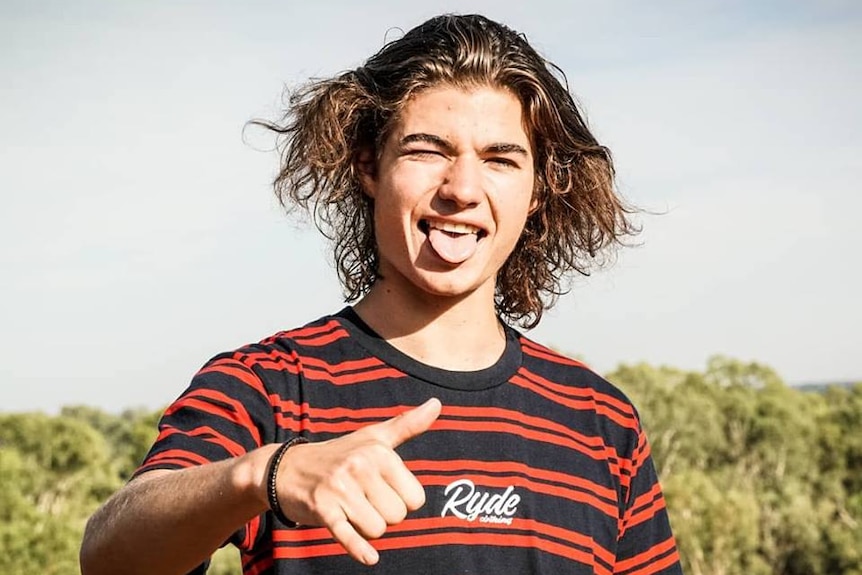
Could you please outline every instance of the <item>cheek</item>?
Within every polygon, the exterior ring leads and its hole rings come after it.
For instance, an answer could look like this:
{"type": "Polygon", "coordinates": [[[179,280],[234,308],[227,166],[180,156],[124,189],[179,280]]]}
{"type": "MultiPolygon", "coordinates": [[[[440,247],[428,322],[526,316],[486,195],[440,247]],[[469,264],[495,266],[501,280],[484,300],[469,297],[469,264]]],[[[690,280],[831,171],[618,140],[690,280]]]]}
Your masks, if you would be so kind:
{"type": "Polygon", "coordinates": [[[411,225],[410,211],[400,203],[399,197],[383,196],[376,199],[374,213],[374,221],[375,233],[379,249],[389,252],[394,249],[398,250],[408,241],[411,225]]]}
{"type": "Polygon", "coordinates": [[[516,198],[512,198],[504,207],[510,225],[514,228],[513,232],[519,236],[527,220],[538,205],[538,199],[533,195],[532,191],[526,192],[521,187],[516,198]]]}
{"type": "Polygon", "coordinates": [[[421,172],[413,176],[408,170],[403,170],[392,177],[387,183],[387,191],[381,211],[386,213],[387,220],[393,222],[397,220],[407,222],[411,219],[415,212],[424,202],[424,196],[423,192],[427,187],[421,178],[421,172]]]}
{"type": "Polygon", "coordinates": [[[519,204],[518,208],[509,213],[505,231],[503,232],[505,239],[505,243],[506,259],[510,256],[524,232],[525,226],[529,216],[528,215],[529,200],[519,204]]]}

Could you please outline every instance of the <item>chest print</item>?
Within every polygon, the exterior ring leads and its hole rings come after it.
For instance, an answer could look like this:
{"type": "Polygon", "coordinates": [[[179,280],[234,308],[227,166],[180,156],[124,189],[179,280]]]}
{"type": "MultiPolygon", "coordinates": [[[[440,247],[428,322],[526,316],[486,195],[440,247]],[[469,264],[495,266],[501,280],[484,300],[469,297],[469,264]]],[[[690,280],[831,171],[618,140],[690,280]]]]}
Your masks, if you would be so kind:
{"type": "Polygon", "coordinates": [[[461,519],[472,522],[478,518],[481,523],[504,523],[510,526],[522,497],[515,492],[514,486],[510,486],[504,490],[486,490],[479,488],[469,479],[459,479],[449,484],[444,491],[445,502],[441,512],[441,518],[450,514],[461,519]]]}

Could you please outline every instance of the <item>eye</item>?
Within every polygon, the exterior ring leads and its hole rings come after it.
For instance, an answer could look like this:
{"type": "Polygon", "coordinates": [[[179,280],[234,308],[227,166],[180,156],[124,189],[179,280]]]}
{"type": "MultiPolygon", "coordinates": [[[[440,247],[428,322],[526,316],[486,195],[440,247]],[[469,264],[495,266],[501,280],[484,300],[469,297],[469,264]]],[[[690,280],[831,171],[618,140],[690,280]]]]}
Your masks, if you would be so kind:
{"type": "Polygon", "coordinates": [[[506,157],[501,157],[489,157],[486,161],[496,166],[512,168],[520,167],[518,163],[511,159],[506,157]]]}
{"type": "Polygon", "coordinates": [[[442,157],[443,155],[440,151],[432,149],[426,149],[409,149],[404,151],[404,154],[407,156],[419,159],[428,159],[436,157],[442,157]]]}

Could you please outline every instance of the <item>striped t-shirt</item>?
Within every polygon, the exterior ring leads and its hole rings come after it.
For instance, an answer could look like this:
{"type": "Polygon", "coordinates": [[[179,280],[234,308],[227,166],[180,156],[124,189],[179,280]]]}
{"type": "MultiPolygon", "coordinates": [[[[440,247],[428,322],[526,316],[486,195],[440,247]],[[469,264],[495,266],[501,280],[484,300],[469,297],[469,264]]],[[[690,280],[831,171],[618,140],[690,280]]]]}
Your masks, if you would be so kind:
{"type": "Polygon", "coordinates": [[[244,574],[445,574],[613,574],[640,575],[680,573],[679,560],[649,448],[634,408],[620,391],[584,366],[530,340],[508,327],[506,351],[494,366],[475,372],[449,371],[418,363],[379,338],[349,307],[336,314],[212,359],[201,369],[183,395],[168,408],[160,424],[160,435],[138,473],[157,468],[182,468],[237,456],[269,443],[283,442],[299,434],[313,442],[330,439],[394,416],[435,396],[443,403],[442,413],[430,430],[397,448],[398,453],[425,488],[426,504],[372,543],[380,553],[379,564],[368,568],[352,560],[323,527],[284,528],[269,512],[251,520],[231,538],[241,551],[244,574]]]}

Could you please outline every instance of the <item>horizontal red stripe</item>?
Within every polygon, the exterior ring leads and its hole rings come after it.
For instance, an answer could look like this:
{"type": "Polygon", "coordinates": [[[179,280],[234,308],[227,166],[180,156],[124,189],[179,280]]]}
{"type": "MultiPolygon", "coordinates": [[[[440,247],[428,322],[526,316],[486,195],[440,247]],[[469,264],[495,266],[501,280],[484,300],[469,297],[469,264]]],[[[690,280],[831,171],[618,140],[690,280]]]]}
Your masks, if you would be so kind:
{"type": "Polygon", "coordinates": [[[385,366],[384,362],[374,356],[357,360],[349,360],[333,364],[316,357],[300,355],[293,351],[289,353],[276,349],[265,352],[251,352],[246,355],[247,359],[256,364],[262,364],[278,368],[282,363],[294,366],[312,367],[333,374],[364,370],[385,366]]]}
{"type": "Polygon", "coordinates": [[[259,377],[252,372],[249,367],[232,359],[230,360],[223,359],[212,363],[199,370],[198,374],[215,373],[221,373],[239,380],[259,393],[261,396],[266,397],[267,393],[259,377]]]}
{"type": "Polygon", "coordinates": [[[284,413],[290,413],[296,416],[302,415],[314,420],[324,420],[347,419],[367,425],[384,421],[395,417],[415,407],[411,405],[399,405],[383,407],[353,409],[344,407],[324,408],[318,408],[312,407],[307,403],[298,404],[292,400],[284,400],[274,394],[270,396],[270,401],[273,406],[280,409],[284,413]]]}
{"type": "Polygon", "coordinates": [[[666,508],[666,502],[662,496],[653,502],[649,507],[643,509],[638,512],[631,515],[625,525],[626,530],[650,520],[658,513],[666,508]]]}
{"type": "Polygon", "coordinates": [[[249,431],[258,446],[262,444],[259,430],[253,422],[244,405],[240,402],[216,390],[199,388],[190,392],[176,401],[166,410],[165,415],[170,415],[183,408],[196,409],[217,416],[241,426],[249,431]],[[212,400],[230,407],[212,404],[212,400]]]}
{"type": "Polygon", "coordinates": [[[637,567],[675,548],[675,542],[672,536],[647,550],[630,558],[617,562],[614,570],[617,574],[637,567]]]}
{"type": "Polygon", "coordinates": [[[297,374],[302,370],[298,362],[299,361],[289,361],[283,358],[274,360],[258,357],[253,359],[255,367],[266,369],[271,371],[286,372],[292,374],[297,374]]]}
{"type": "Polygon", "coordinates": [[[662,496],[660,484],[655,482],[648,491],[636,497],[636,498],[630,506],[630,510],[637,512],[640,508],[651,505],[653,501],[662,496]]]}
{"type": "Polygon", "coordinates": [[[201,437],[206,441],[218,445],[226,450],[230,455],[235,457],[247,453],[246,449],[241,445],[223,435],[211,427],[203,426],[186,431],[177,431],[184,434],[195,437],[201,437]]]}
{"type": "Polygon", "coordinates": [[[326,345],[343,338],[349,337],[349,333],[343,329],[339,329],[330,333],[321,335],[316,337],[304,338],[300,338],[294,337],[293,340],[298,344],[309,347],[318,347],[326,345]]]}
{"type": "Polygon", "coordinates": [[[574,359],[565,356],[553,350],[522,337],[520,340],[523,352],[529,355],[550,361],[555,363],[583,368],[591,371],[589,367],[584,363],[574,359]]]}
{"type": "Polygon", "coordinates": [[[147,462],[139,467],[134,473],[135,476],[138,476],[149,471],[156,469],[183,469],[197,466],[197,464],[184,459],[167,458],[154,462],[147,462]]]}
{"type": "Polygon", "coordinates": [[[319,358],[308,356],[300,356],[297,357],[302,365],[318,368],[332,374],[344,372],[365,370],[387,365],[383,361],[375,357],[371,357],[358,360],[350,360],[332,364],[326,362],[319,358]]]}
{"type": "Polygon", "coordinates": [[[294,352],[286,353],[279,350],[272,350],[265,352],[251,352],[244,354],[237,353],[237,357],[243,357],[254,366],[273,371],[283,371],[294,374],[303,373],[307,379],[319,381],[328,381],[336,385],[346,385],[386,378],[398,378],[405,377],[404,373],[394,368],[388,366],[377,358],[370,358],[346,361],[334,364],[330,364],[318,358],[300,355],[294,352]]]}
{"type": "Polygon", "coordinates": [[[179,459],[188,462],[199,464],[206,464],[211,462],[204,457],[196,453],[180,449],[170,449],[158,453],[149,458],[145,461],[145,465],[149,465],[155,463],[164,463],[166,459],[179,459]]]}
{"type": "Polygon", "coordinates": [[[612,395],[600,392],[592,387],[580,387],[565,385],[547,379],[531,371],[525,367],[521,367],[518,371],[519,374],[534,382],[541,384],[565,396],[590,399],[603,404],[618,411],[622,414],[636,419],[635,409],[631,404],[612,395]]]}
{"type": "Polygon", "coordinates": [[[628,487],[629,477],[621,474],[619,465],[616,456],[610,449],[592,448],[570,438],[565,438],[558,435],[534,430],[517,425],[505,423],[499,423],[439,420],[432,426],[432,430],[453,430],[462,431],[507,433],[536,441],[557,445],[582,453],[593,459],[607,462],[610,473],[619,478],[621,485],[628,487]]]}
{"type": "Polygon", "coordinates": [[[679,556],[678,552],[675,548],[669,555],[651,562],[639,569],[628,573],[625,575],[652,575],[661,571],[671,566],[679,563],[679,556]]]}
{"type": "Polygon", "coordinates": [[[540,430],[552,431],[571,438],[585,445],[612,452],[615,459],[619,455],[606,444],[602,436],[590,436],[577,432],[566,426],[551,420],[535,416],[527,415],[519,411],[493,407],[479,407],[443,406],[442,415],[446,416],[470,418],[482,421],[488,421],[488,425],[494,425],[493,419],[504,419],[519,424],[525,424],[540,430]]]}
{"type": "Polygon", "coordinates": [[[324,333],[329,332],[335,329],[341,328],[341,323],[333,318],[324,324],[314,326],[307,326],[282,332],[280,335],[285,338],[297,338],[312,337],[324,333]]]}
{"type": "Polygon", "coordinates": [[[432,460],[412,460],[407,463],[409,469],[417,471],[459,472],[468,472],[479,471],[489,473],[519,473],[534,479],[565,484],[584,489],[610,501],[617,501],[617,491],[580,477],[555,471],[532,467],[519,462],[505,461],[451,460],[440,461],[432,460]]]}
{"type": "Polygon", "coordinates": [[[634,414],[633,408],[608,396],[600,394],[581,388],[573,388],[552,382],[522,368],[516,375],[511,378],[511,382],[549,399],[578,411],[587,410],[593,411],[610,419],[622,427],[634,430],[640,430],[639,422],[634,414]]]}
{"type": "MultiPolygon", "coordinates": [[[[237,353],[235,358],[241,358],[257,367],[274,371],[284,371],[294,374],[301,372],[310,380],[326,381],[338,385],[359,383],[386,378],[401,378],[407,376],[402,372],[389,366],[377,358],[366,358],[358,360],[350,360],[334,364],[330,364],[318,358],[300,355],[293,352],[288,353],[278,350],[271,350],[266,352],[237,353]]],[[[267,394],[259,380],[255,382],[248,378],[258,379],[252,372],[245,374],[239,373],[229,373],[260,390],[263,395],[267,394]]],[[[227,373],[226,369],[219,369],[219,363],[212,363],[200,372],[217,371],[227,373]]],[[[248,369],[244,362],[241,366],[248,369]]]]}
{"type": "MultiPolygon", "coordinates": [[[[502,534],[465,531],[390,537],[372,541],[372,545],[379,551],[448,545],[483,545],[487,546],[533,548],[554,554],[592,567],[597,574],[611,575],[610,571],[595,560],[591,554],[554,541],[549,541],[535,535],[502,534]]],[[[339,555],[347,553],[339,543],[326,543],[293,547],[278,546],[274,548],[274,558],[279,559],[295,559],[339,555]]]]}
{"type": "Polygon", "coordinates": [[[397,379],[405,377],[407,375],[396,369],[388,367],[384,367],[374,370],[347,374],[335,376],[315,370],[307,369],[303,372],[307,380],[324,381],[337,385],[348,385],[369,382],[376,382],[382,379],[397,379]]]}
{"type": "Polygon", "coordinates": [[[334,375],[326,371],[307,368],[310,366],[303,366],[281,362],[259,361],[256,365],[262,368],[277,371],[284,371],[294,374],[302,372],[307,380],[326,381],[335,385],[347,385],[389,378],[403,378],[407,375],[396,369],[389,367],[381,367],[376,369],[338,375],[334,375]]]}
{"type": "MultiPolygon", "coordinates": [[[[634,514],[647,505],[651,504],[655,499],[658,492],[660,495],[660,485],[656,483],[644,494],[633,501],[627,501],[621,522],[618,536],[621,538],[627,530],[634,514]]],[[[631,498],[631,492],[627,495],[631,498]]]]}
{"type": "Polygon", "coordinates": [[[200,427],[189,431],[183,430],[164,424],[156,441],[158,443],[173,435],[180,435],[190,437],[198,437],[204,440],[221,446],[229,453],[233,456],[244,454],[246,452],[244,448],[210,427],[200,427]]]}

